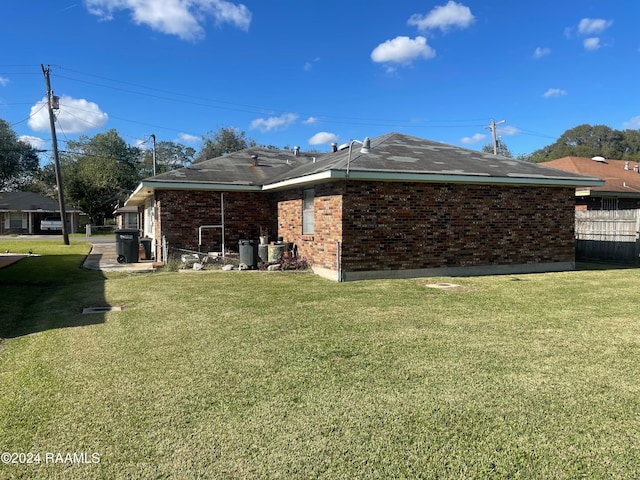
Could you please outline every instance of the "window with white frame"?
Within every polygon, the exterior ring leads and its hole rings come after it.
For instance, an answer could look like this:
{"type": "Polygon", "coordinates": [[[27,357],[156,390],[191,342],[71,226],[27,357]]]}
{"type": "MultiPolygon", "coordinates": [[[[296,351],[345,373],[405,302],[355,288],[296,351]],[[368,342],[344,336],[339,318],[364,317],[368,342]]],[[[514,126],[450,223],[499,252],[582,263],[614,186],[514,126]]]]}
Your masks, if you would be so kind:
{"type": "Polygon", "coordinates": [[[21,229],[26,227],[25,223],[25,216],[23,213],[19,212],[10,212],[9,217],[10,215],[9,224],[9,228],[14,229],[21,229]]]}
{"type": "Polygon", "coordinates": [[[138,222],[137,213],[131,213],[129,212],[125,214],[127,220],[126,224],[126,228],[133,229],[137,229],[138,227],[138,222]]]}
{"type": "Polygon", "coordinates": [[[302,231],[302,235],[310,235],[314,234],[314,201],[315,193],[314,188],[308,188],[303,190],[303,202],[302,231]]]}

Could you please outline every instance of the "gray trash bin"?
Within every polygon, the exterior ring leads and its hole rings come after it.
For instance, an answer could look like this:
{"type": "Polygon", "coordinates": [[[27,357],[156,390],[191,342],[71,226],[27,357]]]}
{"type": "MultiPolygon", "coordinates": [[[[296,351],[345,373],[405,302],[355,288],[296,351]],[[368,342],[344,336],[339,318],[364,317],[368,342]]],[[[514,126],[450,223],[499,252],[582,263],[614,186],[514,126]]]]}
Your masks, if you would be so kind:
{"type": "Polygon", "coordinates": [[[246,264],[249,269],[256,269],[258,264],[258,245],[256,241],[252,240],[239,240],[239,259],[240,263],[246,264]]]}
{"type": "Polygon", "coordinates": [[[137,263],[139,258],[139,231],[134,229],[115,230],[116,240],[116,251],[118,263],[137,263]]]}

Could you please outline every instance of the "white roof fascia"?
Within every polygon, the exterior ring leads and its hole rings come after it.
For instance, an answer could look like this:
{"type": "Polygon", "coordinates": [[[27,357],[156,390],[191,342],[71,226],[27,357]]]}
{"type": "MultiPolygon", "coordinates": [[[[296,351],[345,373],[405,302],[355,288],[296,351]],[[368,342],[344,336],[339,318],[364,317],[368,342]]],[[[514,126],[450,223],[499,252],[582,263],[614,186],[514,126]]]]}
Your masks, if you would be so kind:
{"type": "Polygon", "coordinates": [[[270,184],[264,185],[262,190],[270,190],[303,185],[307,184],[316,183],[323,180],[329,180],[336,177],[343,178],[343,177],[334,175],[339,171],[331,170],[326,171],[314,174],[290,179],[270,184]]]}
{"type": "Polygon", "coordinates": [[[140,192],[145,188],[149,189],[196,190],[231,191],[266,191],[306,185],[328,180],[348,179],[357,180],[384,181],[395,181],[439,183],[496,184],[583,187],[603,186],[605,182],[599,179],[587,180],[570,179],[561,177],[527,176],[511,175],[507,177],[494,177],[488,174],[481,173],[477,174],[470,173],[460,174],[432,173],[388,172],[356,171],[351,170],[349,176],[345,170],[329,170],[261,186],[236,184],[190,183],[174,182],[142,182],[124,203],[127,207],[135,197],[140,197],[140,192]]]}
{"type": "Polygon", "coordinates": [[[225,184],[177,182],[147,182],[143,181],[127,199],[124,203],[124,207],[134,204],[138,204],[157,189],[170,190],[201,190],[224,191],[261,191],[263,187],[259,186],[242,184],[225,184]],[[150,190],[149,195],[141,192],[146,189],[150,190]],[[136,198],[137,202],[133,203],[136,198]]]}
{"type": "Polygon", "coordinates": [[[223,183],[189,182],[142,182],[144,187],[153,189],[174,190],[203,190],[226,191],[258,191],[262,190],[262,186],[258,185],[223,183]]]}

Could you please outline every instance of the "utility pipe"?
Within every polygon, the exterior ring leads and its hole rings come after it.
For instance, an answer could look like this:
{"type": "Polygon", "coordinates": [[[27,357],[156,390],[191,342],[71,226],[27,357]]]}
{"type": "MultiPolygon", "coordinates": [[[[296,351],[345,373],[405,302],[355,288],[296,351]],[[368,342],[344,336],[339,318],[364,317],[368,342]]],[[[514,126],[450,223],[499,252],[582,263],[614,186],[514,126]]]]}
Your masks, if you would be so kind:
{"type": "Polygon", "coordinates": [[[202,230],[205,229],[222,228],[222,258],[224,263],[225,255],[225,234],[224,211],[224,193],[221,192],[221,196],[220,200],[221,204],[221,217],[222,223],[217,225],[201,225],[198,230],[198,247],[202,246],[202,230]]]}

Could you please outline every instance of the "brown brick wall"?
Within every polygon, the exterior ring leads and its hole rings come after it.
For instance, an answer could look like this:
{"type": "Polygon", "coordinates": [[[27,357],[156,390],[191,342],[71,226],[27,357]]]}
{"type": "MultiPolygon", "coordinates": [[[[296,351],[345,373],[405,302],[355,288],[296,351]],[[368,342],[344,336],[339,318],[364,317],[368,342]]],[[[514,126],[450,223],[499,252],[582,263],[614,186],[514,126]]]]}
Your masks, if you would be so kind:
{"type": "MultiPolygon", "coordinates": [[[[315,266],[337,271],[337,241],[342,245],[342,267],[344,271],[394,270],[568,262],[574,262],[574,192],[572,188],[384,182],[333,182],[315,186],[315,226],[313,235],[302,236],[302,188],[270,193],[227,192],[224,196],[227,247],[237,250],[239,239],[258,239],[262,229],[268,229],[270,242],[280,236],[296,245],[299,254],[315,266]]],[[[220,223],[220,192],[161,191],[157,193],[161,233],[166,236],[170,246],[197,250],[199,225],[220,223]]],[[[219,249],[219,231],[205,230],[202,251],[219,249]]]]}
{"type": "MultiPolygon", "coordinates": [[[[165,235],[170,248],[174,247],[198,251],[198,230],[201,225],[221,225],[220,192],[173,190],[173,191],[157,191],[157,200],[160,234],[165,235]]],[[[276,232],[274,209],[267,195],[257,192],[224,192],[225,233],[225,247],[237,252],[239,239],[258,240],[262,229],[276,232]]],[[[203,229],[202,238],[202,251],[219,251],[221,247],[221,229],[203,229]]]]}
{"type": "Polygon", "coordinates": [[[344,183],[332,183],[315,186],[314,213],[314,235],[302,235],[302,188],[276,193],[273,201],[277,204],[278,226],[278,236],[282,236],[284,241],[294,243],[297,248],[299,257],[303,257],[316,266],[333,270],[337,269],[336,257],[337,249],[337,242],[341,241],[342,231],[342,194],[344,190],[344,183]]]}
{"type": "Polygon", "coordinates": [[[574,190],[569,188],[522,187],[515,186],[354,182],[349,184],[344,206],[345,212],[342,266],[345,271],[387,270],[520,264],[574,261],[574,190]]]}

